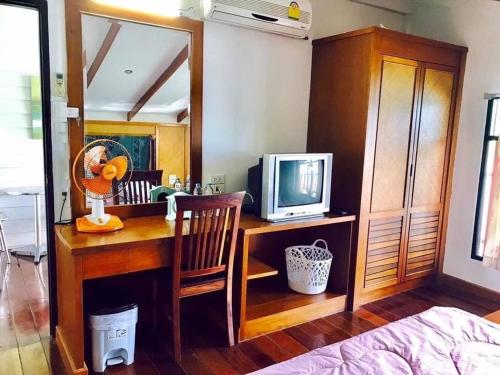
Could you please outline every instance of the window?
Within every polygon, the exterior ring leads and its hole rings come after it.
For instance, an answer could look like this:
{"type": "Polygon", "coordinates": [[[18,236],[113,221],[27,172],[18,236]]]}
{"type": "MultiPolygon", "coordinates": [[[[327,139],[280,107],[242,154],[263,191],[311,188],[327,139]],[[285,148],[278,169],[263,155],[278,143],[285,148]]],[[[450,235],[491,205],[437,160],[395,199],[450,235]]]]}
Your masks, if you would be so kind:
{"type": "Polygon", "coordinates": [[[488,214],[490,210],[490,195],[493,184],[497,184],[500,182],[492,180],[495,163],[495,156],[497,144],[499,142],[500,126],[500,97],[496,97],[488,100],[488,107],[486,127],[483,147],[481,167],[475,221],[472,250],[472,258],[478,260],[482,260],[483,256],[488,218],[488,214]]]}

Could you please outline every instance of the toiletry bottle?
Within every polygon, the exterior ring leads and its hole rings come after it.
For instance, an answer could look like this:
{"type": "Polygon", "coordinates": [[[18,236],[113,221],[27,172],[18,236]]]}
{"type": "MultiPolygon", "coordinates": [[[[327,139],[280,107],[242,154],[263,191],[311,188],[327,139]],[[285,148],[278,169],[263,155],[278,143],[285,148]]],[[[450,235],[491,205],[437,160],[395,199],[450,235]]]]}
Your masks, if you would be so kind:
{"type": "Polygon", "coordinates": [[[193,195],[203,195],[203,191],[201,187],[201,184],[200,183],[196,183],[194,188],[193,191],[193,195]]]}
{"type": "Polygon", "coordinates": [[[177,191],[181,191],[182,189],[182,184],[179,178],[177,178],[174,184],[174,189],[177,191]]]}

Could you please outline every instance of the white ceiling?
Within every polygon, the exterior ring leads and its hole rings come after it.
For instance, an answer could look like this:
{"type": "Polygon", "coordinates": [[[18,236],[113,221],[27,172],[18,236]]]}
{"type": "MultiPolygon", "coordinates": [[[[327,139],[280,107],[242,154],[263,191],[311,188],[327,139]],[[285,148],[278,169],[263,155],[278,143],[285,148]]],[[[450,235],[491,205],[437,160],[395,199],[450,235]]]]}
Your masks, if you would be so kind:
{"type": "MultiPolygon", "coordinates": [[[[166,69],[180,52],[189,42],[190,37],[189,33],[155,26],[120,21],[121,27],[110,49],[93,80],[85,93],[85,111],[94,111],[128,112],[166,69]],[[134,72],[128,75],[123,72],[128,69],[134,72]]],[[[178,114],[189,106],[190,84],[189,62],[185,61],[179,68],[138,113],[178,114]]],[[[84,15],[82,21],[83,49],[86,53],[86,68],[84,72],[90,67],[108,31],[111,24],[108,19],[94,16],[84,15]]]]}

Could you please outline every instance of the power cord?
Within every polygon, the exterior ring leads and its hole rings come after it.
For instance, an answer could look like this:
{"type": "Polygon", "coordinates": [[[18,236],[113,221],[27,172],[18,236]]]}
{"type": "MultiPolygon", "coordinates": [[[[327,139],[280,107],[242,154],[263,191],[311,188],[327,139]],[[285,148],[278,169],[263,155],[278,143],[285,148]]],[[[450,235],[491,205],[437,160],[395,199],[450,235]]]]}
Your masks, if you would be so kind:
{"type": "Polygon", "coordinates": [[[62,220],[62,217],[67,198],[68,193],[66,192],[62,192],[63,200],[61,208],[59,217],[59,221],[54,224],[67,224],[71,223],[71,220],[62,220]]]}

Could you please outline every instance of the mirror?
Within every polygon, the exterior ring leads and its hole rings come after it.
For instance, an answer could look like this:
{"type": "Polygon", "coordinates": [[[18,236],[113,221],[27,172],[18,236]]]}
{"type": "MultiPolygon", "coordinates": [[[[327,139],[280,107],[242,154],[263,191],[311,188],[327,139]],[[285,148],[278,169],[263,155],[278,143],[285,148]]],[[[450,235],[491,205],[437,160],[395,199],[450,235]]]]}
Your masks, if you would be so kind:
{"type": "Polygon", "coordinates": [[[110,139],[123,145],[130,155],[132,161],[129,165],[130,175],[122,180],[130,182],[119,194],[105,201],[105,205],[120,205],[152,203],[162,199],[162,190],[180,186],[190,189],[191,122],[190,118],[191,96],[190,48],[191,33],[167,28],[91,15],[82,14],[82,50],[84,113],[84,144],[100,139],[110,139]]]}

